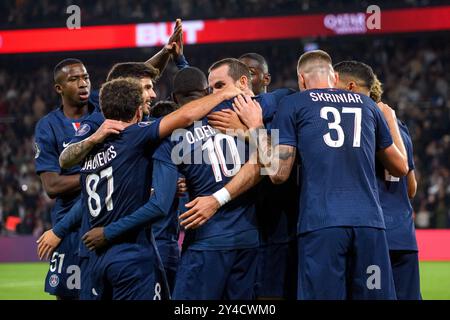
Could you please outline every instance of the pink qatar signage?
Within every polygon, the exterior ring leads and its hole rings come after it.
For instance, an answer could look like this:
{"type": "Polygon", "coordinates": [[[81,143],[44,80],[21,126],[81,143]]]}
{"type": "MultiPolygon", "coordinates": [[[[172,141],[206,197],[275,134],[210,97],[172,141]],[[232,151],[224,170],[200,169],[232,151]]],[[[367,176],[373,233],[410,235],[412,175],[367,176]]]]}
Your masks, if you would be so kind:
{"type": "MultiPolygon", "coordinates": [[[[362,12],[346,13],[332,13],[308,15],[299,15],[271,17],[206,20],[183,21],[185,44],[196,44],[219,43],[251,41],[265,41],[277,39],[297,39],[305,37],[326,36],[337,36],[353,34],[379,34],[438,31],[450,30],[450,6],[388,10],[381,10],[381,29],[367,29],[368,14],[362,12]]],[[[166,42],[175,25],[170,22],[97,26],[82,26],[81,29],[54,28],[19,30],[0,30],[0,54],[92,50],[162,46],[166,42]]]]}

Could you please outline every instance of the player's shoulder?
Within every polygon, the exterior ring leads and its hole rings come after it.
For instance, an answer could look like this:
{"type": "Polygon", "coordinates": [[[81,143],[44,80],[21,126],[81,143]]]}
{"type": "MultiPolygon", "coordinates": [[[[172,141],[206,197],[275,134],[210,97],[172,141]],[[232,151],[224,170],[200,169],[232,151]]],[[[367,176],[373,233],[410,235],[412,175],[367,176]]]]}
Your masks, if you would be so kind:
{"type": "Polygon", "coordinates": [[[232,107],[233,99],[235,98],[223,101],[219,104],[213,108],[211,112],[222,111],[220,110],[228,109],[232,109],[232,107]]]}
{"type": "Polygon", "coordinates": [[[59,119],[60,107],[57,108],[51,111],[44,116],[40,119],[38,121],[36,124],[36,129],[46,129],[54,125],[58,120],[59,119]]]}
{"type": "Polygon", "coordinates": [[[86,123],[94,124],[99,126],[104,122],[105,118],[102,112],[100,111],[93,111],[88,117],[82,121],[83,124],[86,123]]]}

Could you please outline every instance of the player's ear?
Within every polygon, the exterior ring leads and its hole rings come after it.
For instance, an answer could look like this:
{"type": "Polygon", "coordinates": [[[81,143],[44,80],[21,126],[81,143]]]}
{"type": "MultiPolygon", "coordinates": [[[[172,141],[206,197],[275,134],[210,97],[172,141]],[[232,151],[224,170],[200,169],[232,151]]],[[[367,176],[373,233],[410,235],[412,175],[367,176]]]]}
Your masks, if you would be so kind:
{"type": "Polygon", "coordinates": [[[238,87],[242,90],[244,90],[248,88],[249,79],[245,76],[241,76],[238,82],[238,87]]]}
{"type": "Polygon", "coordinates": [[[335,77],[334,82],[334,87],[336,86],[339,81],[339,73],[334,71],[334,79],[335,77]]]}
{"type": "Polygon", "coordinates": [[[267,74],[264,74],[263,81],[264,85],[267,86],[271,83],[271,75],[269,73],[265,73],[267,74]]]}
{"type": "Polygon", "coordinates": [[[56,92],[60,95],[62,94],[62,86],[59,84],[57,82],[54,86],[56,92]]]}
{"type": "Polygon", "coordinates": [[[350,81],[349,83],[348,81],[347,88],[349,91],[354,91],[356,87],[356,83],[354,81],[350,81]]]}
{"type": "Polygon", "coordinates": [[[306,82],[304,76],[300,73],[298,73],[298,83],[300,91],[306,90],[306,82]]]}

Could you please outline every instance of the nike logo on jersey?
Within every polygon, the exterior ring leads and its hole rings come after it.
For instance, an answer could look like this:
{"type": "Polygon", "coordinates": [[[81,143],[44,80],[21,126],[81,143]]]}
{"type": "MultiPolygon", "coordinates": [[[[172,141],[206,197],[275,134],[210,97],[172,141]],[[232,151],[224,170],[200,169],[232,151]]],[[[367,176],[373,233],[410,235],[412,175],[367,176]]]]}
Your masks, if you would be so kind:
{"type": "Polygon", "coordinates": [[[63,144],[63,148],[65,148],[70,145],[70,142],[66,143],[67,142],[63,142],[62,146],[63,144]]]}

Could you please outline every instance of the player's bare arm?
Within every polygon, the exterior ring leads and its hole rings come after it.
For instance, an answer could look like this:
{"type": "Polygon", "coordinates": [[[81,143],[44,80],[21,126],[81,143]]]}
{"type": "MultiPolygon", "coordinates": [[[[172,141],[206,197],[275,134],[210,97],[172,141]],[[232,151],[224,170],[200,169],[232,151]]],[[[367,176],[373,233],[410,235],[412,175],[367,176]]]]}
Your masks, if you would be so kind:
{"type": "Polygon", "coordinates": [[[242,93],[241,90],[234,86],[230,86],[225,89],[201,98],[190,102],[184,105],[180,108],[161,119],[159,133],[161,138],[168,136],[177,128],[184,128],[192,125],[195,121],[200,119],[207,115],[214,107],[224,101],[232,98],[242,93]]]}
{"type": "Polygon", "coordinates": [[[178,56],[183,54],[183,46],[182,44],[183,40],[182,35],[183,33],[181,19],[177,19],[173,34],[170,37],[167,44],[157,53],[145,62],[145,64],[148,64],[159,70],[159,74],[161,75],[166,67],[171,56],[178,56]]]}
{"type": "Polygon", "coordinates": [[[234,107],[236,112],[245,125],[249,128],[250,134],[250,142],[256,144],[258,152],[258,161],[267,171],[271,180],[275,184],[280,184],[284,182],[289,178],[296,156],[296,147],[285,145],[278,145],[272,148],[272,143],[270,135],[268,135],[266,130],[259,130],[264,128],[261,107],[257,101],[253,100],[248,96],[239,96],[234,99],[234,107]]]}
{"type": "MultiPolygon", "coordinates": [[[[210,219],[217,211],[222,206],[214,195],[198,197],[185,205],[190,209],[184,213],[179,217],[180,221],[180,225],[185,227],[185,229],[194,229],[200,227],[210,219]]],[[[239,171],[230,182],[226,183],[225,188],[229,195],[229,201],[235,198],[249,190],[257,184],[263,178],[260,174],[261,167],[256,161],[256,153],[239,171]]]]}
{"type": "Polygon", "coordinates": [[[104,141],[109,135],[114,134],[119,134],[126,126],[121,122],[116,120],[106,119],[104,122],[94,134],[84,140],[77,143],[71,144],[63,150],[59,158],[59,163],[62,168],[67,169],[72,167],[78,164],[82,161],[95,145],[104,141]]]}
{"type": "Polygon", "coordinates": [[[408,196],[411,200],[412,199],[415,197],[417,190],[417,181],[416,179],[414,170],[411,170],[407,175],[407,186],[408,196]]]}
{"type": "Polygon", "coordinates": [[[80,178],[79,174],[69,175],[61,175],[55,172],[44,172],[40,174],[40,178],[44,189],[48,196],[53,199],[58,196],[62,196],[66,194],[71,194],[80,190],[80,178]]]}

